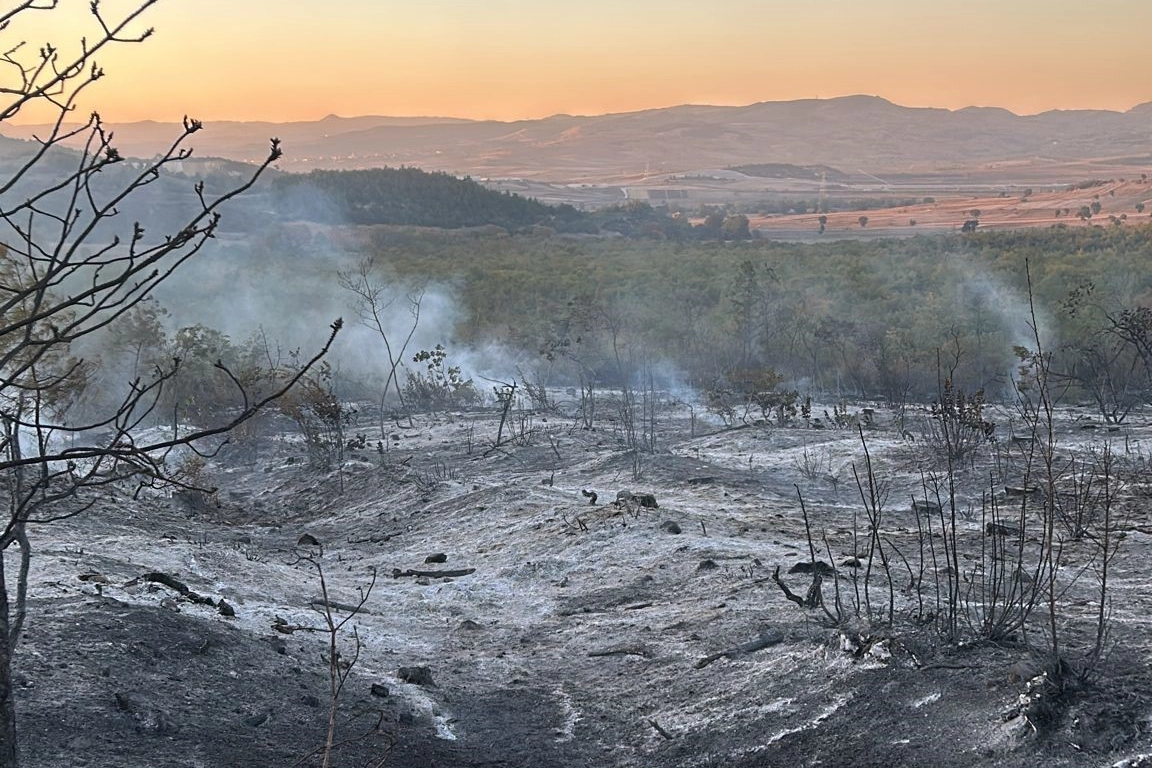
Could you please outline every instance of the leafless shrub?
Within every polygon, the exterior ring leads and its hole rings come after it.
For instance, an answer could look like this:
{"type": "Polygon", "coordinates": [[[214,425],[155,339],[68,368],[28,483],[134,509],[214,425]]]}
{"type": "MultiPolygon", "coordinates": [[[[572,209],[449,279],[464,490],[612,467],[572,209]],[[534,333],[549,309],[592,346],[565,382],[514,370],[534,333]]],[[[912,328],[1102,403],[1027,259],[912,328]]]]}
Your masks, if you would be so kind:
{"type": "Polygon", "coordinates": [[[783,426],[800,414],[800,399],[798,391],[778,389],[784,378],[771,368],[733,370],[704,389],[702,394],[706,408],[719,417],[729,426],[739,423],[747,424],[756,421],[783,426]]]}
{"type": "Polygon", "coordinates": [[[299,429],[307,451],[310,463],[316,468],[327,469],[342,464],[347,446],[345,438],[345,429],[356,410],[342,402],[336,390],[334,370],[325,361],[306,377],[278,403],[279,410],[294,422],[299,429]]]}
{"type": "Polygon", "coordinates": [[[475,405],[481,401],[480,394],[471,380],[463,377],[460,367],[446,365],[447,351],[439,344],[432,350],[422,350],[413,357],[413,362],[425,365],[425,371],[408,371],[404,389],[406,404],[411,408],[428,411],[461,408],[475,405]]]}
{"type": "Polygon", "coordinates": [[[802,450],[801,455],[794,460],[794,465],[802,476],[810,480],[827,480],[834,477],[833,464],[833,452],[827,447],[813,447],[805,446],[802,450]]]}
{"type": "Polygon", "coordinates": [[[533,411],[544,413],[555,411],[556,407],[551,399],[543,381],[533,381],[522,371],[518,369],[520,383],[533,411]]]}
{"type": "Polygon", "coordinates": [[[436,460],[426,467],[412,471],[409,476],[409,480],[415,484],[422,494],[429,495],[441,487],[444,483],[459,481],[462,476],[458,468],[453,466],[442,460],[436,460]]]}
{"type": "Polygon", "coordinates": [[[995,425],[985,418],[986,401],[983,389],[969,395],[954,385],[951,379],[945,377],[937,401],[932,404],[930,415],[926,420],[922,439],[934,454],[955,465],[971,465],[981,447],[995,441],[995,425]]]}
{"type": "Polygon", "coordinates": [[[407,312],[411,319],[411,323],[406,332],[394,332],[393,314],[392,307],[396,299],[388,285],[378,275],[377,264],[373,258],[362,260],[355,270],[340,272],[338,278],[341,286],[355,297],[357,317],[363,326],[373,331],[379,336],[384,347],[388,368],[388,374],[381,390],[379,415],[381,432],[385,432],[385,408],[390,392],[394,392],[402,412],[406,407],[405,396],[400,379],[400,372],[409,345],[419,325],[425,289],[421,287],[407,292],[404,298],[407,312]]]}
{"type": "Polygon", "coordinates": [[[319,630],[325,636],[326,652],[322,657],[326,665],[329,685],[328,696],[328,713],[324,744],[296,763],[297,767],[318,754],[323,768],[331,768],[334,751],[344,744],[366,738],[378,732],[383,722],[382,716],[377,718],[373,726],[366,732],[338,742],[337,737],[341,698],[349,678],[361,655],[363,644],[357,626],[352,622],[363,612],[377,580],[377,574],[374,568],[370,570],[370,580],[367,586],[357,586],[358,597],[355,602],[346,604],[337,602],[331,595],[323,564],[323,547],[295,550],[295,565],[310,568],[317,573],[322,598],[312,604],[324,624],[319,630]],[[348,642],[346,628],[351,624],[351,638],[348,642]]]}

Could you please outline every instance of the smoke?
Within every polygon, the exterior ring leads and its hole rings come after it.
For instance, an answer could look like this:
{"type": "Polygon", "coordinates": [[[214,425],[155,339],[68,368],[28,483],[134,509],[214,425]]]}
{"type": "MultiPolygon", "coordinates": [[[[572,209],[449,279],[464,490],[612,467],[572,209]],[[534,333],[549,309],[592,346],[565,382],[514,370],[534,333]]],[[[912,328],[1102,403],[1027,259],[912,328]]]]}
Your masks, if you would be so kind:
{"type": "Polygon", "coordinates": [[[335,320],[342,319],[344,323],[327,358],[341,380],[353,387],[381,388],[392,366],[388,349],[397,363],[410,368],[413,354],[442,344],[452,352],[455,330],[462,316],[450,286],[396,280],[383,269],[373,277],[382,288],[377,298],[375,319],[356,294],[341,285],[338,272],[353,268],[358,256],[333,252],[304,264],[283,262],[275,256],[264,257],[276,267],[261,263],[249,268],[228,249],[218,249],[200,256],[156,290],[156,298],[168,311],[169,332],[198,323],[226,334],[235,343],[242,343],[259,333],[267,340],[271,354],[283,357],[295,349],[305,360],[323,345],[335,320]]]}
{"type": "Polygon", "coordinates": [[[1058,340],[1055,335],[1056,324],[1047,309],[1030,302],[1027,294],[1008,285],[991,274],[969,272],[962,275],[957,282],[959,302],[972,314],[971,322],[977,333],[995,329],[1006,343],[1003,353],[1005,358],[1003,373],[1003,395],[1010,395],[1014,390],[1012,382],[1018,377],[1017,367],[1020,360],[1012,353],[1017,347],[1036,352],[1037,340],[1045,351],[1053,350],[1058,340]],[[986,317],[989,328],[983,328],[986,317]]]}

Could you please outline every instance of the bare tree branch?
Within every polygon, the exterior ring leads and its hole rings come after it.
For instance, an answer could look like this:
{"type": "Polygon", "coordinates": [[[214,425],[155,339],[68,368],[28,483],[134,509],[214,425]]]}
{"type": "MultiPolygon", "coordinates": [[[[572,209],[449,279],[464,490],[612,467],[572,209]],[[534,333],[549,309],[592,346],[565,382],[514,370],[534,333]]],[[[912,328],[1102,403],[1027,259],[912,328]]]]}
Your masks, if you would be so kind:
{"type": "Polygon", "coordinates": [[[98,0],[88,3],[95,33],[65,49],[51,42],[38,45],[3,40],[19,17],[60,10],[56,0],[25,0],[0,11],[0,124],[30,107],[48,112],[47,125],[0,179],[0,706],[0,768],[16,768],[18,760],[12,675],[13,653],[25,622],[32,549],[29,527],[56,522],[94,509],[99,500],[118,487],[196,487],[166,460],[179,448],[210,456],[226,444],[228,433],[286,394],[326,354],[342,324],[337,319],[320,351],[289,371],[277,368],[255,382],[218,361],[215,368],[239,403],[218,424],[158,437],[144,433],[165,392],[188,373],[177,358],[158,366],[147,382],[138,377],[138,355],[125,390],[88,414],[77,409],[100,362],[79,357],[77,343],[105,331],[148,300],[152,292],[204,248],[217,231],[223,208],[253,187],[282,153],[274,137],[266,158],[230,188],[209,194],[201,181],[192,186],[191,207],[181,223],[150,229],[124,214],[192,153],[188,143],[203,125],[190,117],[167,149],[148,161],[126,160],[115,147],[112,134],[96,112],[78,124],[74,116],[90,86],[105,76],[95,57],[108,48],[144,42],[153,30],[139,26],[140,17],[159,0],[136,0],[124,9],[108,13],[98,0]],[[19,547],[18,560],[2,556],[11,547],[19,547]]]}

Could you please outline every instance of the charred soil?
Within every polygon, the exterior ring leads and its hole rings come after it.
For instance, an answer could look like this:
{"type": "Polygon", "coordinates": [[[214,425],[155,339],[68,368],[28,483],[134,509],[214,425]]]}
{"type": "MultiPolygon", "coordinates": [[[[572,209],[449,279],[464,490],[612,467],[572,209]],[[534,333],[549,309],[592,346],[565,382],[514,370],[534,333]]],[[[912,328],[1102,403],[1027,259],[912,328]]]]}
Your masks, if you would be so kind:
{"type": "MultiPolygon", "coordinates": [[[[939,596],[895,568],[895,621],[845,611],[839,622],[788,601],[771,577],[776,568],[801,597],[809,586],[812,558],[797,495],[802,491],[821,559],[835,561],[823,583],[824,605],[852,600],[861,569],[848,565],[867,526],[852,471],[865,461],[858,431],[763,425],[690,429],[674,412],[662,417],[655,452],[629,453],[614,422],[590,431],[559,415],[537,415],[533,430],[495,448],[496,415],[480,411],[424,416],[382,438],[388,451],[356,450],[334,471],[311,469],[291,435],[269,436],[255,460],[223,457],[209,467],[217,495],[201,499],[116,496],[84,515],[36,531],[29,621],[15,659],[22,752],[27,766],[317,765],[330,703],[317,574],[294,557],[302,545],[322,549],[332,606],[346,612],[377,571],[377,585],[340,640],[350,658],[353,625],[362,645],[341,701],[334,765],[449,766],[970,765],[1105,765],[1152,750],[1147,632],[1149,524],[1138,481],[1127,480],[1122,550],[1111,564],[1109,653],[1090,667],[1045,678],[1044,637],[1017,634],[994,641],[944,639],[926,618],[939,596]],[[649,493],[657,506],[635,502],[649,493]]],[[[885,484],[884,536],[906,556],[917,549],[917,524],[909,503],[934,459],[881,411],[866,435],[873,465],[885,484]]],[[[977,501],[1004,446],[987,445],[963,473],[965,502],[977,501]]],[[[1092,580],[1089,572],[1069,586],[1067,613],[1091,613],[1092,580]]],[[[959,520],[965,545],[977,553],[987,537],[977,516],[959,520]]],[[[1152,429],[1134,424],[1116,436],[1136,455],[1152,429]]],[[[1089,567],[1090,551],[1069,540],[1067,568],[1089,567]]],[[[872,605],[887,604],[887,587],[873,586],[872,605]]]]}

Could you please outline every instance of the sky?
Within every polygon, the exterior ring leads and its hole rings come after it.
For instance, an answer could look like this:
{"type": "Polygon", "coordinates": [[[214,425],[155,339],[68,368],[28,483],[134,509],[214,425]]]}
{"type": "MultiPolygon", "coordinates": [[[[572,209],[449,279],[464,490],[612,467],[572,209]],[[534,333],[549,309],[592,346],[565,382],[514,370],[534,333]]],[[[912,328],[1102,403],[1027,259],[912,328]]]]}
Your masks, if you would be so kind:
{"type": "MultiPolygon", "coordinates": [[[[1097,108],[1123,110],[1152,99],[1152,0],[607,0],[158,0],[131,29],[155,28],[154,36],[141,45],[119,45],[96,56],[107,75],[90,93],[83,110],[98,109],[107,121],[177,120],[186,114],[205,120],[314,120],[329,115],[415,115],[517,120],[560,113],[590,115],[687,104],[741,105],[757,102],[870,93],[906,106],[1001,106],[1023,115],[1054,109],[1097,108]]],[[[23,14],[1,34],[5,50],[20,39],[37,47],[50,40],[64,52],[74,52],[81,34],[93,39],[88,0],[60,0],[57,10],[23,14]]],[[[102,0],[109,19],[126,12],[140,1],[102,0]]]]}

